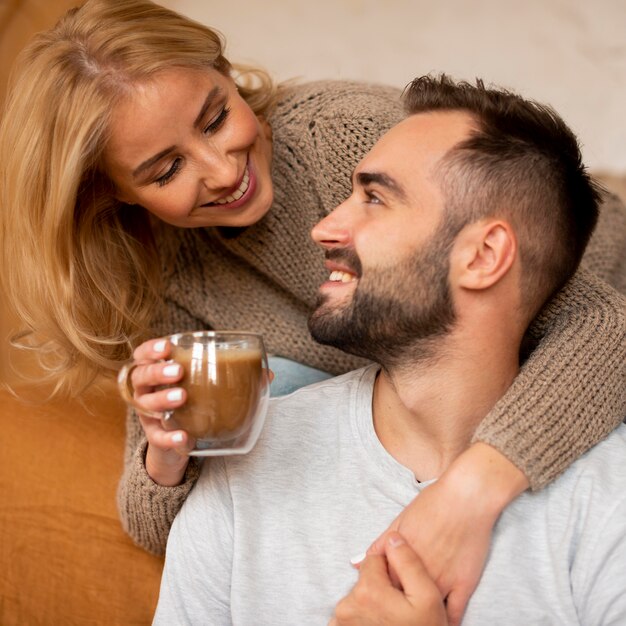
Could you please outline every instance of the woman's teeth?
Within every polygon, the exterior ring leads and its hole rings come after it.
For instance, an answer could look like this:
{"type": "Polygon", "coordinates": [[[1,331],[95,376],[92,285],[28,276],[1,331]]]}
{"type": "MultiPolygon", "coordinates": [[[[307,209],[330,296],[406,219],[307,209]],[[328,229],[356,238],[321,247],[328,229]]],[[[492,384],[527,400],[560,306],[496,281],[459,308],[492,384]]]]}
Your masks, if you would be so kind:
{"type": "Polygon", "coordinates": [[[357,278],[352,274],[341,271],[332,271],[329,277],[329,281],[334,282],[340,282],[345,283],[354,281],[357,278]]]}
{"type": "Polygon", "coordinates": [[[249,171],[246,169],[241,183],[238,189],[230,195],[225,198],[215,201],[211,204],[222,205],[227,204],[235,201],[241,198],[245,194],[248,189],[250,181],[249,171]]]}

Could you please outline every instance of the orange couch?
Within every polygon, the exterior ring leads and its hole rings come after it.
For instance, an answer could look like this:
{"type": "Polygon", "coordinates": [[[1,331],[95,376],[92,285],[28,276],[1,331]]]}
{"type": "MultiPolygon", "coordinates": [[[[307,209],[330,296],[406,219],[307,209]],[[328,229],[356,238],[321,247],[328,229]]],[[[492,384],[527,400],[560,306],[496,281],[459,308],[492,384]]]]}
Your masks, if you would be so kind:
{"type": "Polygon", "coordinates": [[[26,405],[5,392],[0,393],[0,622],[4,626],[69,625],[131,625],[150,624],[158,596],[162,559],[150,555],[134,545],[121,529],[116,510],[115,493],[123,462],[124,430],[124,409],[110,385],[99,395],[88,399],[92,413],[77,403],[26,405]]]}

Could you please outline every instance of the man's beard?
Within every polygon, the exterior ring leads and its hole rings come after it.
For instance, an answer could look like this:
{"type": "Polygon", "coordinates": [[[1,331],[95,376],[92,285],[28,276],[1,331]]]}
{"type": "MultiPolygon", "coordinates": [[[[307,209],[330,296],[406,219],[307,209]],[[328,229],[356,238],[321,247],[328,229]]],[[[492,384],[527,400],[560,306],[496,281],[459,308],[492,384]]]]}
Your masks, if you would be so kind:
{"type": "MultiPolygon", "coordinates": [[[[350,302],[332,304],[327,296],[320,296],[316,308],[309,318],[309,329],[315,341],[336,347],[346,352],[369,359],[389,368],[426,360],[436,356],[438,340],[449,332],[456,319],[449,283],[449,254],[455,235],[444,224],[423,248],[394,267],[368,269],[365,278],[361,278],[350,302]]],[[[353,249],[330,250],[327,256],[341,261],[361,276],[361,263],[353,249]]]]}

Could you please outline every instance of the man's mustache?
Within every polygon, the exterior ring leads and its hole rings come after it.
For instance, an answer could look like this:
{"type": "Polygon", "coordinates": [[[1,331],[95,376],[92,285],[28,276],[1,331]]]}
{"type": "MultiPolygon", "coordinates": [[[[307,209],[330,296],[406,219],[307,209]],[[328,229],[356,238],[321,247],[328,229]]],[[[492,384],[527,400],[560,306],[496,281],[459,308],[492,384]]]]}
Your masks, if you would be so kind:
{"type": "Polygon", "coordinates": [[[326,251],[325,254],[326,259],[340,264],[346,266],[346,268],[351,270],[357,277],[361,277],[362,273],[362,267],[361,262],[356,252],[353,248],[334,248],[326,251]]]}

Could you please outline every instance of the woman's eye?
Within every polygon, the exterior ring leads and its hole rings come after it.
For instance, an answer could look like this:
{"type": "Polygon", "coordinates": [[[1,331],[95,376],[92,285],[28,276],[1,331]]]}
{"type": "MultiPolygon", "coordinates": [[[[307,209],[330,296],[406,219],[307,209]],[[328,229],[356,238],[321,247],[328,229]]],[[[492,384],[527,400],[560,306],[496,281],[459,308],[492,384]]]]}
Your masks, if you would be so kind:
{"type": "Polygon", "coordinates": [[[181,158],[179,157],[174,160],[174,161],[168,171],[160,177],[155,180],[156,184],[161,187],[167,184],[176,174],[179,170],[181,165],[181,158]]]}
{"type": "Polygon", "coordinates": [[[206,127],[205,127],[203,132],[207,135],[216,131],[220,128],[227,118],[230,112],[230,108],[225,106],[216,117],[212,119],[206,127]]]}

